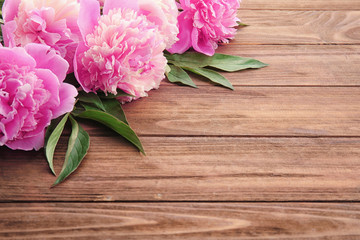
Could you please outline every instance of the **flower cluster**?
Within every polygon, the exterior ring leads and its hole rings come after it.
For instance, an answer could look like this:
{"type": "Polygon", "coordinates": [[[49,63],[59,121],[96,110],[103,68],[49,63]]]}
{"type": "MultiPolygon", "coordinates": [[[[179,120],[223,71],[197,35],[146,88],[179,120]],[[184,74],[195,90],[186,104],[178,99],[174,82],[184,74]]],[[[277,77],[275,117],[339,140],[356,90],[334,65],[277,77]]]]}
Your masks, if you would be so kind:
{"type": "Polygon", "coordinates": [[[73,110],[79,89],[88,93],[116,94],[124,91],[128,96],[119,96],[118,100],[123,103],[146,96],[148,91],[158,88],[168,69],[164,52],[183,53],[190,48],[207,55],[213,55],[218,43],[227,41],[235,36],[237,20],[236,15],[240,0],[180,0],[180,4],[174,0],[5,0],[2,10],[4,23],[2,30],[4,46],[0,46],[0,146],[6,145],[11,148],[24,150],[39,149],[44,145],[45,130],[53,119],[73,110]],[[78,83],[77,87],[64,82],[68,73],[74,73],[78,83]]]}

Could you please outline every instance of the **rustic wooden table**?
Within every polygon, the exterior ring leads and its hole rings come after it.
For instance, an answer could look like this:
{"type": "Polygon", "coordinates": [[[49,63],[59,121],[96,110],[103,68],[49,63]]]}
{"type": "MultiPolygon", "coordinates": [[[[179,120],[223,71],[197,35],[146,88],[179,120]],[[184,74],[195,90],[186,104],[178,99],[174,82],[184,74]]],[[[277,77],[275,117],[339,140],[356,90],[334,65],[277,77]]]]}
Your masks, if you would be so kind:
{"type": "MultiPolygon", "coordinates": [[[[130,122],[143,142],[148,156],[142,156],[131,146],[107,130],[92,123],[82,122],[92,135],[91,151],[79,170],[64,183],[53,189],[48,188],[55,179],[49,172],[43,152],[15,152],[0,147],[0,239],[45,239],[49,238],[112,239],[280,239],[287,238],[360,239],[360,0],[244,0],[239,14],[242,20],[250,26],[240,30],[232,44],[220,48],[218,52],[253,57],[270,64],[268,68],[225,75],[235,84],[235,92],[198,81],[199,89],[175,86],[164,82],[159,90],[150,92],[150,97],[128,104],[124,107],[130,122]]],[[[55,159],[57,169],[61,168],[66,142],[64,138],[55,159]]]]}

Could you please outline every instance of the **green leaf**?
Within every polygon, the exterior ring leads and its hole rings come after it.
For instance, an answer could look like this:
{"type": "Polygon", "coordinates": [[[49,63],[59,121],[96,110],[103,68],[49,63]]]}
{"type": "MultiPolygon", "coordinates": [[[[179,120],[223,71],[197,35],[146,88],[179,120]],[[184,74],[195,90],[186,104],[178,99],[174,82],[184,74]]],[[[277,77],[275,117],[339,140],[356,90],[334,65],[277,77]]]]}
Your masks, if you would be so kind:
{"type": "Polygon", "coordinates": [[[242,27],[246,27],[249,26],[249,25],[239,21],[237,22],[238,26],[242,27]]]}
{"type": "Polygon", "coordinates": [[[72,113],[75,117],[79,116],[82,113],[90,110],[101,111],[109,114],[121,121],[129,125],[127,119],[120,103],[117,99],[103,99],[101,102],[103,106],[104,110],[100,109],[99,109],[95,106],[91,104],[81,103],[77,103],[75,108],[72,113]]]}
{"type": "Polygon", "coordinates": [[[145,155],[145,152],[141,143],[139,139],[133,130],[127,124],[108,113],[103,112],[96,110],[86,110],[77,116],[77,117],[96,121],[108,127],[116,132],[122,136],[130,142],[135,146],[145,155]]]}
{"type": "Polygon", "coordinates": [[[129,125],[126,117],[121,105],[119,101],[115,99],[104,99],[103,102],[103,104],[105,108],[105,112],[115,117],[121,121],[129,125]]]}
{"type": "Polygon", "coordinates": [[[105,111],[105,107],[104,107],[102,102],[100,98],[97,94],[93,93],[80,92],[79,95],[79,100],[80,102],[89,103],[94,105],[101,110],[105,111]]]}
{"type": "Polygon", "coordinates": [[[234,89],[231,83],[223,76],[217,72],[209,69],[201,68],[187,68],[187,67],[183,69],[185,69],[194,73],[202,76],[208,79],[213,82],[221,85],[232,90],[234,90],[234,89]]]}
{"type": "Polygon", "coordinates": [[[200,53],[194,52],[185,52],[187,53],[179,54],[175,54],[169,55],[171,54],[165,54],[166,57],[169,63],[173,64],[179,67],[203,67],[208,66],[208,65],[211,60],[212,59],[208,56],[200,53]]]}
{"type": "Polygon", "coordinates": [[[70,120],[72,124],[72,132],[69,139],[68,148],[65,157],[65,161],[61,172],[57,179],[53,185],[53,187],[62,182],[66,178],[73,172],[77,169],[81,162],[87,154],[90,144],[90,139],[88,134],[76,121],[71,115],[70,120]]]}
{"type": "Polygon", "coordinates": [[[268,65],[257,60],[250,58],[245,58],[237,56],[221,54],[215,54],[212,56],[207,56],[203,54],[194,52],[185,53],[180,55],[176,54],[171,55],[167,54],[166,56],[169,62],[179,67],[197,68],[210,67],[225,71],[232,72],[253,68],[262,68],[268,66],[268,65]]]}
{"type": "Polygon", "coordinates": [[[75,106],[72,112],[70,113],[74,116],[77,116],[86,110],[82,104],[78,102],[75,104],[75,106]]]}
{"type": "Polygon", "coordinates": [[[136,97],[132,95],[124,92],[125,91],[117,90],[119,91],[116,95],[108,93],[106,94],[102,93],[104,92],[99,92],[98,95],[101,99],[114,99],[120,97],[136,97]]]}
{"type": "Polygon", "coordinates": [[[170,66],[168,64],[166,65],[165,74],[167,75],[171,70],[170,66]]]}
{"type": "Polygon", "coordinates": [[[108,98],[100,99],[100,97],[97,105],[99,106],[101,103],[101,108],[97,107],[92,101],[84,101],[83,103],[79,102],[76,104],[75,108],[72,112],[72,116],[73,115],[77,117],[82,113],[89,110],[93,110],[97,111],[97,110],[108,113],[109,114],[113,116],[119,120],[129,125],[124,112],[120,103],[116,98],[108,98]]]}
{"type": "Polygon", "coordinates": [[[168,80],[173,83],[174,83],[178,82],[191,87],[197,88],[197,87],[190,77],[183,69],[179,67],[174,65],[171,65],[169,66],[171,70],[167,75],[168,80]]]}
{"type": "Polygon", "coordinates": [[[222,54],[215,54],[215,55],[211,57],[211,62],[210,60],[208,66],[229,72],[233,72],[242,70],[247,69],[251,69],[262,68],[268,66],[268,65],[257,60],[250,58],[245,58],[237,56],[228,55],[222,54]]]}
{"type": "Polygon", "coordinates": [[[70,113],[67,113],[58,124],[54,121],[51,124],[47,129],[45,137],[45,147],[44,145],[45,153],[46,157],[50,168],[53,174],[56,175],[53,164],[53,160],[55,149],[57,145],[64,128],[67,121],[70,113]]]}
{"type": "Polygon", "coordinates": [[[84,109],[86,111],[90,110],[103,111],[103,110],[98,109],[96,106],[83,103],[81,103],[81,105],[84,109]]]}

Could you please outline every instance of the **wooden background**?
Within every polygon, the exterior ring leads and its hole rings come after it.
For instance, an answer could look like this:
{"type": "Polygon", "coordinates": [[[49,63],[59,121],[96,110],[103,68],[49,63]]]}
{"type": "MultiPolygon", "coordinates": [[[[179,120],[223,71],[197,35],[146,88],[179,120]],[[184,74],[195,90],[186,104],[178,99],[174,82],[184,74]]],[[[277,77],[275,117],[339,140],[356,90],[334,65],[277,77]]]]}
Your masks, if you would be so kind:
{"type": "MultiPolygon", "coordinates": [[[[226,74],[235,86],[235,91],[212,86],[208,83],[196,80],[199,89],[175,86],[164,81],[160,89],[150,93],[150,97],[128,104],[124,107],[132,126],[139,135],[147,152],[147,157],[142,156],[131,146],[104,128],[88,122],[82,122],[91,135],[91,150],[79,170],[60,186],[49,189],[55,178],[50,174],[43,152],[15,152],[0,147],[0,239],[45,239],[49,238],[84,239],[323,239],[360,239],[360,0],[244,0],[238,16],[250,26],[240,30],[230,45],[220,47],[218,52],[256,58],[271,65],[265,69],[226,74]]],[[[61,168],[66,142],[63,138],[55,159],[57,171],[61,168]]]]}

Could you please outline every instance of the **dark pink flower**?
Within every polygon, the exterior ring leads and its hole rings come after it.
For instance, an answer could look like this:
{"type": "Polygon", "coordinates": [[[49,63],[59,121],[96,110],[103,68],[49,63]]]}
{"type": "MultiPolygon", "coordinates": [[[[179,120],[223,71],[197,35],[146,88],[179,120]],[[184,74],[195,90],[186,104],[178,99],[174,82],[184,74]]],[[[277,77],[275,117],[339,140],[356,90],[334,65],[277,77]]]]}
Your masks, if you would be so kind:
{"type": "Polygon", "coordinates": [[[20,47],[10,48],[0,47],[0,146],[5,145],[14,150],[18,149],[25,150],[40,149],[44,143],[45,128],[49,125],[51,120],[60,116],[67,112],[72,111],[77,93],[75,87],[69,84],[63,83],[69,66],[67,62],[47,46],[40,44],[27,44],[24,49],[20,47]]]}
{"type": "Polygon", "coordinates": [[[237,23],[239,20],[237,17],[237,10],[240,6],[239,0],[180,0],[182,11],[178,18],[180,34],[178,35],[179,41],[173,45],[169,52],[174,53],[183,53],[192,47],[197,51],[211,56],[214,54],[219,42],[226,43],[235,36],[237,23]]]}

